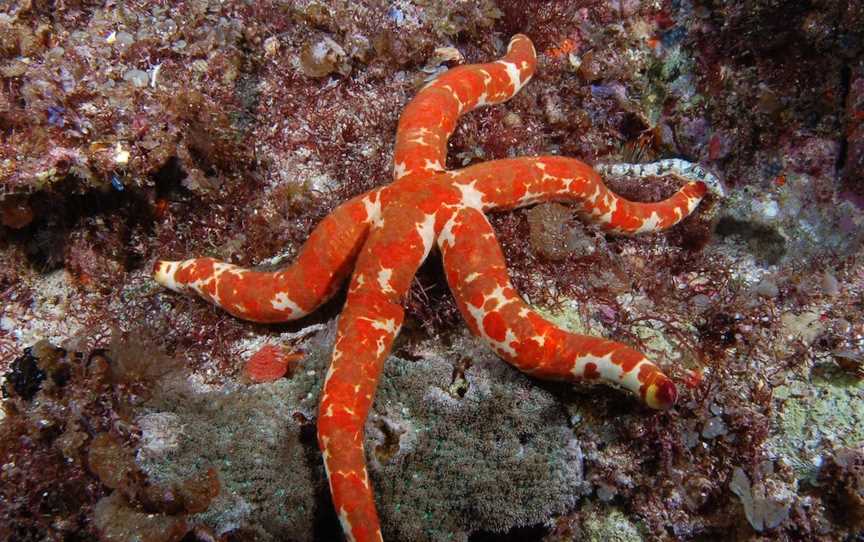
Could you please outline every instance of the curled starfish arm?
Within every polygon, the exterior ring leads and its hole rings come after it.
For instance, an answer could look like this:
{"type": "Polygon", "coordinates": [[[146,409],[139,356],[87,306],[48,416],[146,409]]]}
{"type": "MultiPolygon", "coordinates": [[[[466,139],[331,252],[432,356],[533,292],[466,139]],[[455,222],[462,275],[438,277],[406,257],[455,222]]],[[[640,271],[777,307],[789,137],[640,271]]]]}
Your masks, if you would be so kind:
{"type": "Polygon", "coordinates": [[[702,181],[688,182],[669,198],[658,202],[634,202],[619,196],[607,188],[600,177],[590,166],[576,159],[556,156],[506,159],[485,162],[450,174],[456,187],[463,193],[463,201],[468,205],[486,210],[519,208],[545,201],[571,201],[577,203],[577,210],[582,217],[609,231],[625,235],[659,231],[672,227],[690,214],[704,197],[707,189],[702,181]]]}
{"type": "Polygon", "coordinates": [[[417,173],[427,174],[444,171],[447,152],[447,141],[454,130],[459,116],[483,105],[499,104],[513,97],[531,79],[536,67],[536,55],[533,45],[528,37],[520,34],[512,37],[505,56],[496,62],[457,67],[444,73],[421,90],[405,109],[399,121],[394,152],[394,179],[417,173]]]}
{"type": "Polygon", "coordinates": [[[343,312],[340,316],[332,359],[323,387],[317,426],[319,444],[327,471],[334,505],[348,539],[360,542],[382,540],[371,484],[366,470],[363,438],[365,422],[372,403],[384,363],[403,321],[404,312],[400,302],[410,285],[416,270],[428,254],[433,243],[435,214],[426,214],[418,205],[394,205],[383,214],[380,227],[373,228],[358,258],[343,312]]]}
{"type": "Polygon", "coordinates": [[[173,291],[194,293],[241,319],[259,322],[281,322],[297,319],[312,311],[332,296],[350,273],[359,250],[366,238],[370,225],[380,218],[380,189],[376,189],[340,205],[315,228],[292,265],[275,272],[265,272],[244,268],[209,258],[198,258],[179,261],[156,261],[153,268],[154,280],[173,291]]]}
{"type": "Polygon", "coordinates": [[[519,369],[538,378],[574,381],[601,382],[629,390],[651,408],[662,409],[673,405],[677,397],[676,385],[642,354],[623,344],[605,339],[567,332],[544,319],[524,303],[510,282],[503,254],[487,219],[479,209],[465,208],[456,212],[445,225],[438,241],[448,282],[463,316],[473,334],[484,339],[498,355],[519,369]]]}

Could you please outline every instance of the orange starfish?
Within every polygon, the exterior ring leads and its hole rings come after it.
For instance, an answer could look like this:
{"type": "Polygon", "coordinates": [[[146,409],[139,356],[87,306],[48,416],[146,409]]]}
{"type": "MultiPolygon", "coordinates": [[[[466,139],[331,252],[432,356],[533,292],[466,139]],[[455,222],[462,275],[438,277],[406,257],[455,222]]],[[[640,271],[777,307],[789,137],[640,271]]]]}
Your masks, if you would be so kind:
{"type": "Polygon", "coordinates": [[[402,300],[417,269],[437,242],[449,286],[472,333],[486,340],[496,353],[519,369],[537,378],[604,382],[628,389],[653,409],[666,408],[676,402],[676,385],[642,354],[621,343],[567,332],[546,321],[523,302],[509,280],[503,255],[484,211],[511,209],[551,200],[574,202],[582,217],[620,235],[651,232],[671,227],[693,212],[709,187],[702,180],[720,187],[713,176],[679,159],[649,166],[614,166],[606,169],[613,174],[678,172],[697,176],[664,202],[633,203],[609,191],[593,168],[575,159],[556,156],[529,157],[491,161],[456,171],[445,171],[447,143],[459,116],[477,107],[501,103],[515,95],[534,73],[537,58],[531,41],[524,34],[512,37],[506,56],[497,62],[453,68],[422,89],[406,108],[399,121],[394,154],[394,182],[357,197],[339,206],[315,228],[293,265],[276,272],[257,272],[207,258],[155,262],[155,280],[173,290],[194,292],[240,318],[261,322],[281,322],[304,316],[330,298],[354,269],[320,403],[317,434],[330,484],[333,502],[349,541],[383,540],[363,450],[364,426],[385,360],[403,321],[402,300]]]}

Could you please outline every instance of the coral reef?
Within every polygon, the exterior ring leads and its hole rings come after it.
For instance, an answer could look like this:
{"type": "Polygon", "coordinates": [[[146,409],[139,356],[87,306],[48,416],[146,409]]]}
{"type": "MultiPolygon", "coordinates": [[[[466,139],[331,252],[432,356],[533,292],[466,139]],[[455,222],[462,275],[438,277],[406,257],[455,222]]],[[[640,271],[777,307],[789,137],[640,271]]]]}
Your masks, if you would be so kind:
{"type": "MultiPolygon", "coordinates": [[[[4,394],[0,434],[0,540],[178,539],[338,539],[314,442],[315,401],[330,336],[297,333],[334,318],[344,294],[306,321],[280,326],[241,323],[197,301],[164,294],[147,278],[152,258],[203,255],[270,269],[292,258],[315,224],[339,203],[389,180],[397,115],[425,81],[450,67],[498,56],[511,35],[522,31],[534,40],[539,56],[538,77],[507,105],[466,115],[450,141],[448,168],[520,155],[563,154],[596,164],[681,158],[705,164],[727,184],[728,198],[696,212],[675,231],[641,239],[616,238],[583,226],[558,207],[493,215],[515,286],[536,306],[574,331],[602,335],[642,349],[679,383],[680,403],[667,414],[652,414],[613,391],[551,386],[520,376],[466,342],[435,256],[421,268],[406,299],[408,317],[368,424],[367,448],[385,530],[394,539],[542,540],[701,539],[855,540],[862,535],[861,427],[864,362],[862,223],[864,204],[864,6],[842,0],[722,2],[423,1],[142,2],[26,1],[0,6],[0,370],[4,394]],[[255,385],[245,381],[246,362],[266,343],[307,353],[278,380],[255,385]],[[286,486],[296,490],[306,509],[288,509],[286,486]],[[94,443],[112,462],[89,464],[94,443]],[[550,478],[527,477],[519,460],[550,478]],[[465,466],[488,458],[498,470],[465,466]]],[[[610,178],[612,188],[636,200],[662,199],[678,187],[669,178],[636,183],[610,178]]]]}

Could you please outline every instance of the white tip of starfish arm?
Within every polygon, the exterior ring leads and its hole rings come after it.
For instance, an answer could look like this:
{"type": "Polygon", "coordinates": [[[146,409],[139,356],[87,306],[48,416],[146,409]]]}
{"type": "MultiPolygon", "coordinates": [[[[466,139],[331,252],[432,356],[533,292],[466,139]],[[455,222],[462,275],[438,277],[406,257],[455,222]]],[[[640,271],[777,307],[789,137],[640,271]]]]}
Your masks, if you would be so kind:
{"type": "Polygon", "coordinates": [[[161,260],[154,263],[153,272],[153,277],[156,282],[165,287],[174,291],[182,291],[183,287],[175,279],[175,275],[184,261],[165,261],[161,260]]]}
{"type": "Polygon", "coordinates": [[[634,179],[648,177],[657,177],[669,175],[675,176],[687,181],[696,181],[704,183],[709,191],[720,197],[726,197],[726,189],[721,179],[698,164],[681,159],[676,158],[660,160],[655,162],[640,164],[618,163],[595,165],[595,170],[602,175],[610,177],[629,178],[634,179]]]}

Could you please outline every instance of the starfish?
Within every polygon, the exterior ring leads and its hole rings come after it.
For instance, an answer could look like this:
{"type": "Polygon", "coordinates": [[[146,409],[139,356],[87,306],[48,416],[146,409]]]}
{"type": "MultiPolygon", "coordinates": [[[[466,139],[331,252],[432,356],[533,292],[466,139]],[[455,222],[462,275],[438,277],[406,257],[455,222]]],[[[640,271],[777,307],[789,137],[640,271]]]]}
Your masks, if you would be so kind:
{"type": "Polygon", "coordinates": [[[693,212],[709,188],[719,189],[716,177],[685,161],[669,160],[646,166],[613,166],[605,169],[611,175],[664,174],[670,172],[690,180],[668,199],[652,203],[631,202],[609,191],[593,168],[575,159],[557,156],[526,157],[489,161],[455,171],[444,170],[448,141],[459,116],[483,105],[499,104],[511,98],[531,79],[536,67],[536,54],[529,38],[518,34],[511,39],[505,56],[496,62],[455,67],[425,86],[406,107],[398,123],[394,155],[394,181],[347,201],[335,209],[313,231],[292,265],[273,273],[246,269],[209,258],[155,262],[154,280],[175,291],[195,293],[241,319],[259,322],[280,322],[301,318],[330,298],[351,274],[350,283],[321,397],[316,429],[334,505],[347,539],[359,541],[383,540],[372,489],[365,464],[364,427],[384,364],[405,317],[401,302],[418,268],[436,244],[441,253],[447,281],[471,333],[484,339],[499,356],[532,377],[580,382],[604,382],[630,391],[652,409],[665,409],[675,404],[677,386],[640,352],[618,342],[568,332],[543,319],[522,300],[510,282],[503,254],[484,212],[501,209],[512,209],[552,200],[573,202],[582,217],[617,235],[654,232],[671,227],[693,212]]]}

